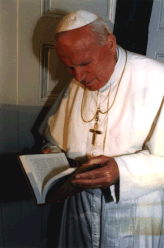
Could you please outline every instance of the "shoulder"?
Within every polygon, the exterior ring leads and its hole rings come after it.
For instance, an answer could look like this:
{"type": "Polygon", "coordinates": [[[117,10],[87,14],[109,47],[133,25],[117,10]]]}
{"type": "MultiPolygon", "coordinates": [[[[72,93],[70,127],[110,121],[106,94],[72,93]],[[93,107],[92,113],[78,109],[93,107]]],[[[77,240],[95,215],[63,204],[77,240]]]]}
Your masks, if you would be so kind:
{"type": "Polygon", "coordinates": [[[68,83],[60,93],[55,102],[55,104],[59,105],[62,100],[64,99],[66,100],[67,98],[67,101],[70,95],[72,96],[76,94],[79,90],[83,91],[83,87],[74,79],[72,79],[72,81],[68,83]]]}
{"type": "Polygon", "coordinates": [[[154,59],[150,58],[149,57],[134,53],[127,51],[128,63],[129,66],[140,69],[140,71],[144,71],[149,73],[153,73],[153,72],[157,73],[161,73],[164,74],[164,63],[162,63],[154,59]]]}
{"type": "Polygon", "coordinates": [[[127,71],[131,76],[136,83],[137,80],[138,87],[150,87],[153,89],[155,88],[162,91],[163,93],[164,89],[164,64],[156,60],[149,58],[145,56],[129,52],[128,51],[127,62],[127,71]]]}

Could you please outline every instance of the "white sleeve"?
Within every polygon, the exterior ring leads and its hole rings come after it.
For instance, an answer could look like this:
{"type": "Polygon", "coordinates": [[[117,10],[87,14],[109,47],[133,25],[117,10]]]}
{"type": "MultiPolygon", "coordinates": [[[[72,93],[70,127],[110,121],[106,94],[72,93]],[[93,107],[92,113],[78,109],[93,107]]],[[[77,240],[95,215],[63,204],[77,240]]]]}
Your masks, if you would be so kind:
{"type": "Polygon", "coordinates": [[[42,146],[41,151],[46,148],[50,148],[51,149],[51,153],[60,153],[63,151],[57,146],[56,146],[49,142],[47,142],[42,146]]]}
{"type": "Polygon", "coordinates": [[[147,141],[146,146],[146,150],[143,150],[137,153],[116,157],[114,158],[118,164],[120,176],[120,200],[128,200],[142,196],[164,187],[164,108],[161,104],[161,107],[157,115],[154,125],[156,127],[152,127],[152,135],[150,132],[150,140],[147,141]]]}

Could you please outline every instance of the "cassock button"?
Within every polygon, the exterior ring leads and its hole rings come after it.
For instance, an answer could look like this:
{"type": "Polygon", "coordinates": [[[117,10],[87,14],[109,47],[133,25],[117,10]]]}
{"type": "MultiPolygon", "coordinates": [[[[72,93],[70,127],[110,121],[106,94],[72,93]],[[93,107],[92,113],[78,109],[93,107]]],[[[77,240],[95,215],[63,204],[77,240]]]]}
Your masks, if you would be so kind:
{"type": "Polygon", "coordinates": [[[104,97],[104,95],[100,95],[100,98],[103,99],[104,97]]]}
{"type": "Polygon", "coordinates": [[[96,156],[97,153],[95,152],[93,152],[92,155],[96,156]]]}

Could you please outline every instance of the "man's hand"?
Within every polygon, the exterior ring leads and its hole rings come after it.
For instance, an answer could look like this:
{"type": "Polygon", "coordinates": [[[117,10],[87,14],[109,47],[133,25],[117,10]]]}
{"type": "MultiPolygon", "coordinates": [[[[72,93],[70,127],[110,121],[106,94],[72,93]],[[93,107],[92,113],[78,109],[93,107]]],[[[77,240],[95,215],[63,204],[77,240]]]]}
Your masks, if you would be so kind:
{"type": "Polygon", "coordinates": [[[118,166],[116,162],[113,158],[101,155],[101,156],[91,158],[84,164],[81,166],[86,166],[94,164],[99,164],[100,166],[100,168],[94,170],[79,174],[74,177],[76,178],[72,180],[72,184],[79,187],[86,188],[105,188],[109,187],[109,186],[117,183],[119,179],[119,171],[118,166]]]}
{"type": "Polygon", "coordinates": [[[48,154],[52,152],[51,148],[49,147],[47,147],[42,150],[40,151],[44,154],[48,154]]]}

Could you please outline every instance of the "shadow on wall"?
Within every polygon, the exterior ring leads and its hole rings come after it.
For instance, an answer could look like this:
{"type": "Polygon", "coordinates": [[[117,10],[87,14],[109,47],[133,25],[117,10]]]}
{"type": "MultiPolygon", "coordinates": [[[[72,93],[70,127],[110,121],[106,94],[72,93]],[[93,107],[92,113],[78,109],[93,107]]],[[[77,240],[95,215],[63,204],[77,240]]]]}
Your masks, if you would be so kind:
{"type": "Polygon", "coordinates": [[[57,26],[59,22],[64,16],[66,12],[59,9],[55,10],[47,13],[40,18],[37,22],[33,32],[32,42],[32,46],[33,52],[40,64],[41,72],[41,88],[43,99],[45,96],[45,103],[43,108],[41,109],[32,129],[32,133],[35,139],[34,143],[34,151],[41,143],[41,139],[37,131],[43,119],[53,103],[54,103],[55,99],[60,93],[65,86],[72,80],[72,76],[70,74],[61,62],[57,57],[54,47],[54,41],[55,31],[57,26]],[[48,88],[50,84],[54,85],[53,89],[48,96],[48,88]]]}
{"type": "MultiPolygon", "coordinates": [[[[33,32],[32,43],[32,48],[35,55],[42,67],[41,72],[41,78],[42,82],[41,83],[45,84],[47,83],[43,81],[49,80],[45,77],[49,75],[51,76],[51,80],[54,81],[54,85],[57,81],[57,83],[52,92],[58,92],[62,90],[65,86],[68,82],[69,83],[72,78],[70,74],[58,58],[55,52],[54,45],[54,41],[55,31],[59,21],[68,13],[58,9],[47,13],[40,18],[36,24],[36,25],[33,32]],[[48,74],[44,73],[47,72],[48,74]],[[53,63],[54,67],[52,65],[53,63]]],[[[51,98],[51,94],[50,97],[48,98],[51,98]]]]}
{"type": "Polygon", "coordinates": [[[9,203],[24,200],[31,200],[32,196],[26,181],[19,164],[16,155],[13,155],[9,154],[11,155],[6,155],[0,156],[0,203],[2,207],[2,203],[9,203]]]}
{"type": "Polygon", "coordinates": [[[14,105],[9,105],[5,104],[0,106],[0,114],[1,118],[0,127],[1,146],[0,147],[0,203],[5,203],[23,200],[31,200],[31,194],[28,188],[27,183],[19,165],[17,158],[19,141],[18,138],[18,125],[17,121],[18,113],[18,106],[14,105]]]}
{"type": "MultiPolygon", "coordinates": [[[[19,248],[28,247],[44,248],[48,247],[43,241],[49,241],[51,237],[55,239],[53,243],[57,241],[57,240],[51,230],[58,230],[58,226],[60,225],[60,213],[62,210],[62,205],[54,204],[47,206],[35,206],[31,193],[18,161],[17,157],[18,151],[18,146],[27,147],[20,152],[23,154],[35,153],[34,148],[30,149],[32,146],[32,137],[31,130],[26,128],[26,124],[32,127],[37,114],[40,110],[40,106],[25,106],[7,105],[0,105],[0,117],[5,121],[0,122],[0,131],[1,143],[0,152],[1,150],[0,159],[0,247],[21,247],[19,248]],[[19,121],[17,122],[18,114],[19,112],[19,121]],[[17,137],[21,137],[20,141],[17,137]],[[20,121],[22,125],[19,125],[20,121]]],[[[37,152],[39,152],[39,141],[37,138],[38,146],[36,145],[37,152]]]]}

